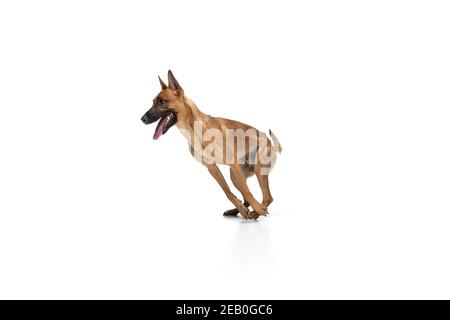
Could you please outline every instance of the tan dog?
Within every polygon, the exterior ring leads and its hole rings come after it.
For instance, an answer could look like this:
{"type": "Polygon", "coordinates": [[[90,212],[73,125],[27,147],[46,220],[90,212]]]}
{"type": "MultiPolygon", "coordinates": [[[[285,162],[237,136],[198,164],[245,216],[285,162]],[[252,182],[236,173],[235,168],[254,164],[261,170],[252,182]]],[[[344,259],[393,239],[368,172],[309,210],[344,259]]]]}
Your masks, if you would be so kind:
{"type": "Polygon", "coordinates": [[[257,219],[260,215],[268,215],[267,208],[273,200],[269,187],[268,175],[276,160],[276,152],[281,153],[281,147],[275,135],[269,130],[274,146],[265,134],[246,124],[237,121],[209,116],[201,112],[192,100],[185,96],[183,90],[169,69],[168,76],[169,82],[168,86],[159,78],[161,90],[154,99],[152,106],[141,119],[147,125],[160,119],[154,134],[155,140],[168,131],[175,123],[188,141],[191,153],[195,158],[205,165],[233,204],[234,208],[223,213],[228,216],[240,214],[246,219],[257,219]],[[232,193],[217,165],[224,164],[229,166],[231,179],[234,185],[240,192],[244,199],[244,204],[232,193]],[[262,203],[257,201],[249,190],[246,179],[255,173],[262,191],[263,197],[262,203]],[[248,206],[252,207],[253,211],[249,211],[248,206]]]}

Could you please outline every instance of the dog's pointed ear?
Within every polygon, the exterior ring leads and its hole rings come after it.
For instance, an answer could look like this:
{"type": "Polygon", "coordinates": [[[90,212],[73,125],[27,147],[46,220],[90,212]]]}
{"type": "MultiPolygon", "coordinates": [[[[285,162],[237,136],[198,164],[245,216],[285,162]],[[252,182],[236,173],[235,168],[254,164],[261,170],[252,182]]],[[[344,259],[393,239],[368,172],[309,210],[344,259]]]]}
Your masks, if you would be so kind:
{"type": "Polygon", "coordinates": [[[178,92],[178,91],[182,92],[183,90],[174,76],[171,70],[169,70],[168,73],[169,84],[169,88],[171,88],[173,90],[178,92]]]}
{"type": "Polygon", "coordinates": [[[161,89],[163,90],[167,88],[167,86],[160,77],[158,74],[159,83],[160,81],[161,89]]]}

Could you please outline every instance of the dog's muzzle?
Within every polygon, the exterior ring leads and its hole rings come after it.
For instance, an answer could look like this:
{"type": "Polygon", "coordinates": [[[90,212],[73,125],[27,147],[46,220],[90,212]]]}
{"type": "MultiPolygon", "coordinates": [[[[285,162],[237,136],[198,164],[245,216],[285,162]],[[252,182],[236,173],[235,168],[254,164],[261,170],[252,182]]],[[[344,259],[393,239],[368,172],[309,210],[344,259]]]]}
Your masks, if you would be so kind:
{"type": "Polygon", "coordinates": [[[171,127],[177,122],[177,116],[176,112],[170,110],[166,110],[163,112],[159,112],[155,113],[149,111],[142,116],[141,121],[146,125],[150,124],[158,120],[159,121],[154,134],[153,139],[156,140],[162,135],[166,133],[169,129],[171,127]]]}
{"type": "Polygon", "coordinates": [[[141,120],[143,123],[147,125],[148,124],[150,124],[149,118],[146,114],[142,116],[141,120]]]}
{"type": "Polygon", "coordinates": [[[162,115],[160,114],[156,114],[156,115],[149,112],[147,112],[142,116],[141,121],[146,125],[150,124],[156,121],[161,118],[162,115]]]}

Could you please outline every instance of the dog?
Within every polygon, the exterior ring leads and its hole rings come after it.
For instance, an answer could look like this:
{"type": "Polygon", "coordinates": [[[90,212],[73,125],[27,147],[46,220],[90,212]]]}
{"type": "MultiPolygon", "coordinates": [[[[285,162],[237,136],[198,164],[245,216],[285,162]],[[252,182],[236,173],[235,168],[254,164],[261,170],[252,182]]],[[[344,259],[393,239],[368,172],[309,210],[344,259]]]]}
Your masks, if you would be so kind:
{"type": "Polygon", "coordinates": [[[257,130],[251,126],[237,121],[210,116],[201,112],[194,102],[185,95],[183,90],[170,69],[168,75],[168,86],[158,77],[161,87],[160,91],[153,100],[153,105],[141,118],[142,122],[147,125],[159,120],[152,139],[157,140],[169,130],[175,124],[188,141],[190,153],[207,168],[210,173],[220,186],[229,200],[235,207],[224,212],[224,216],[234,216],[240,213],[244,219],[255,219],[268,214],[267,208],[273,201],[269,186],[268,176],[276,161],[276,155],[281,153],[282,148],[275,134],[269,129],[269,134],[273,144],[264,133],[257,130]],[[228,185],[218,166],[223,164],[230,166],[230,175],[232,183],[243,196],[243,202],[234,195],[228,185]],[[246,179],[252,175],[256,176],[263,195],[262,202],[258,202],[250,191],[246,179]],[[248,210],[251,205],[252,211],[248,210]]]}

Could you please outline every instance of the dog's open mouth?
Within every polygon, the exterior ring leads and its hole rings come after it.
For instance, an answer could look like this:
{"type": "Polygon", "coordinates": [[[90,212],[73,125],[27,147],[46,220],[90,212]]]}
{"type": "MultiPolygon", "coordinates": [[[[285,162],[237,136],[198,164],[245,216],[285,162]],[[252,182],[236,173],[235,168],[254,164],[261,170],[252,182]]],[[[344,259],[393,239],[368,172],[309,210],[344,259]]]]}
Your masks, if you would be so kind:
{"type": "Polygon", "coordinates": [[[162,135],[166,133],[170,127],[174,125],[177,121],[177,117],[175,112],[169,112],[169,113],[163,116],[159,121],[155,130],[154,134],[153,139],[156,140],[162,135]]]}

